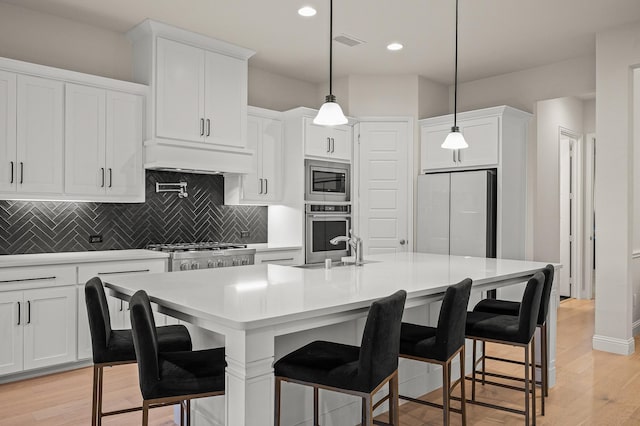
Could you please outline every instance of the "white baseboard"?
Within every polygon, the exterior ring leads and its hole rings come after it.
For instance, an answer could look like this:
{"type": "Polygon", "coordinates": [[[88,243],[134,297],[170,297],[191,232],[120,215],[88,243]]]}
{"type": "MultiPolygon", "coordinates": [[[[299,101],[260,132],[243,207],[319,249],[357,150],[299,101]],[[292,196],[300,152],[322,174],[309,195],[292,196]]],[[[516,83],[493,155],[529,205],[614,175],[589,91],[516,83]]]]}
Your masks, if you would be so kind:
{"type": "Polygon", "coordinates": [[[0,384],[3,384],[37,377],[82,368],[93,365],[92,360],[88,359],[65,364],[58,365],[34,370],[29,370],[10,374],[0,377],[0,384]]]}
{"type": "Polygon", "coordinates": [[[598,350],[622,355],[630,355],[634,353],[635,349],[635,342],[633,338],[627,339],[620,339],[608,337],[606,336],[594,335],[592,341],[592,346],[594,350],[598,350]]]}

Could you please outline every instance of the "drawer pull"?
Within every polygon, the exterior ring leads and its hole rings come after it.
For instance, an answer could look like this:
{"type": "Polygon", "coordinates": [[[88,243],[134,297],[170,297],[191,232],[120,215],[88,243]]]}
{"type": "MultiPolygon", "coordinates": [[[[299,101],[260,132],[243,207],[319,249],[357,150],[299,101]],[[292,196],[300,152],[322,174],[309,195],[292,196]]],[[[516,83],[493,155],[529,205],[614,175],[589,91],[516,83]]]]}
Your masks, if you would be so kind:
{"type": "Polygon", "coordinates": [[[12,161],[10,162],[11,168],[11,178],[10,183],[13,184],[14,182],[14,162],[12,161]]]}
{"type": "Polygon", "coordinates": [[[281,261],[292,261],[295,259],[292,257],[288,258],[284,258],[272,259],[265,259],[260,262],[264,263],[281,261]]]}
{"type": "Polygon", "coordinates": [[[120,271],[106,272],[98,272],[97,276],[104,275],[115,275],[120,274],[137,273],[141,273],[150,272],[150,269],[143,269],[139,270],[120,271]]]}
{"type": "Polygon", "coordinates": [[[18,314],[18,318],[17,325],[20,325],[21,323],[21,302],[18,301],[17,304],[18,310],[17,308],[18,314]]]}
{"type": "Polygon", "coordinates": [[[28,315],[27,320],[27,324],[30,324],[31,322],[31,308],[30,301],[27,301],[28,313],[27,313],[28,315]]]}
{"type": "Polygon", "coordinates": [[[55,280],[57,276],[51,276],[49,277],[27,278],[11,280],[4,280],[0,281],[0,285],[2,283],[23,282],[33,281],[46,280],[55,280]]]}

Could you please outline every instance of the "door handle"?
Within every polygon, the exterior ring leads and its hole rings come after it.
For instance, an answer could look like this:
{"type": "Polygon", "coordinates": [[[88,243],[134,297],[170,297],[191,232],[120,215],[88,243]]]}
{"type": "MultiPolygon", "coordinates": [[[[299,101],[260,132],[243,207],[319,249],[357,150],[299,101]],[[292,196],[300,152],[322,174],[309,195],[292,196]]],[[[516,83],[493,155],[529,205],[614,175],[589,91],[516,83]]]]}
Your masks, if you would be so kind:
{"type": "Polygon", "coordinates": [[[207,118],[206,121],[206,136],[210,136],[211,132],[211,120],[207,118]]]}
{"type": "Polygon", "coordinates": [[[112,172],[112,168],[110,168],[108,169],[109,173],[109,188],[113,187],[112,186],[112,177],[113,173],[112,172]]]}
{"type": "Polygon", "coordinates": [[[21,323],[21,302],[19,301],[17,302],[18,308],[18,318],[17,325],[20,325],[21,323]]]}
{"type": "Polygon", "coordinates": [[[20,162],[21,169],[20,174],[20,184],[23,184],[24,180],[24,163],[22,162],[20,162]]]}
{"type": "Polygon", "coordinates": [[[261,178],[259,178],[260,184],[260,190],[259,194],[263,194],[263,179],[261,178]]]}
{"type": "Polygon", "coordinates": [[[106,169],[102,168],[101,169],[102,182],[101,187],[104,188],[105,184],[105,170],[106,169]]]}
{"type": "Polygon", "coordinates": [[[404,239],[402,239],[399,241],[400,245],[404,245],[406,244],[406,240],[404,239]]]}
{"type": "Polygon", "coordinates": [[[30,324],[31,322],[31,308],[30,301],[27,301],[28,312],[27,313],[27,324],[30,324]]]}
{"type": "Polygon", "coordinates": [[[12,161],[10,162],[11,166],[11,178],[10,183],[13,184],[14,182],[14,162],[12,161]]]}
{"type": "Polygon", "coordinates": [[[200,121],[200,136],[204,136],[204,132],[205,132],[204,128],[205,124],[204,118],[201,118],[200,121]]]}

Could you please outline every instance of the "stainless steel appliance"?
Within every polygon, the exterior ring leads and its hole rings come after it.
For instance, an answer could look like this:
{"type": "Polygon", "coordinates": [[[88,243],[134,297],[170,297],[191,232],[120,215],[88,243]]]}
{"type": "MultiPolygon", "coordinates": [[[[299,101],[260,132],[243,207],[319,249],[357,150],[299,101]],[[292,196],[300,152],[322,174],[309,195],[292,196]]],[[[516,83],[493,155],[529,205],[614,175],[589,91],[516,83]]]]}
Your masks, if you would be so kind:
{"type": "Polygon", "coordinates": [[[156,251],[160,251],[169,253],[169,271],[193,270],[198,269],[226,267],[248,265],[253,265],[255,257],[255,249],[248,248],[243,244],[237,244],[213,242],[201,242],[199,243],[155,244],[148,245],[147,249],[156,251]]]}
{"type": "Polygon", "coordinates": [[[305,201],[310,202],[350,202],[351,168],[349,164],[342,163],[311,160],[305,160],[305,201]]]}
{"type": "Polygon", "coordinates": [[[306,227],[305,264],[322,262],[326,259],[331,259],[338,262],[343,256],[349,256],[350,246],[345,242],[338,242],[338,244],[331,244],[330,241],[336,237],[348,235],[351,228],[351,205],[346,205],[308,204],[306,207],[306,227]]]}

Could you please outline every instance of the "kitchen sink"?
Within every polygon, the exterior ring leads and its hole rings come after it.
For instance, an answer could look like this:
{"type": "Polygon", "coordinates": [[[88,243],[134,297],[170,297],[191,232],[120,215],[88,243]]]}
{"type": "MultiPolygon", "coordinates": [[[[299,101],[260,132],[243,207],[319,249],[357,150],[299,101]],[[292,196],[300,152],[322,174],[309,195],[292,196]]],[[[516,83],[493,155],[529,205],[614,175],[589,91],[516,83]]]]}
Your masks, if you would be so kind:
{"type": "MultiPolygon", "coordinates": [[[[294,267],[306,269],[325,269],[325,263],[314,263],[312,264],[295,265],[294,267]]],[[[346,266],[356,266],[355,263],[338,261],[339,262],[332,262],[331,268],[341,267],[346,266]]],[[[379,261],[364,260],[363,264],[375,263],[379,263],[379,261]]]]}

